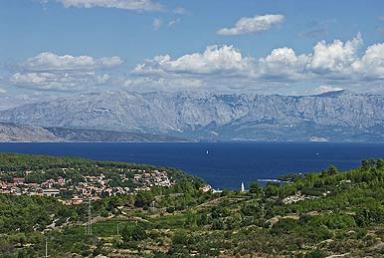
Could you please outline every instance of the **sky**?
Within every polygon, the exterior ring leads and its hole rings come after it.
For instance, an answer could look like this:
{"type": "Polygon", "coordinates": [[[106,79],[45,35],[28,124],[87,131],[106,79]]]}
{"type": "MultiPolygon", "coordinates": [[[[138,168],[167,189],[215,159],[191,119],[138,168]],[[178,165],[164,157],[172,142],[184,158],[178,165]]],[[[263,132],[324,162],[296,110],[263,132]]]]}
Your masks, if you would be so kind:
{"type": "Polygon", "coordinates": [[[330,91],[347,90],[362,92],[384,93],[384,1],[380,0],[240,0],[49,0],[0,0],[0,74],[0,95],[5,101],[13,98],[28,99],[103,91],[125,90],[142,92],[153,91],[174,91],[187,90],[268,94],[300,95],[317,94],[330,91]]]}

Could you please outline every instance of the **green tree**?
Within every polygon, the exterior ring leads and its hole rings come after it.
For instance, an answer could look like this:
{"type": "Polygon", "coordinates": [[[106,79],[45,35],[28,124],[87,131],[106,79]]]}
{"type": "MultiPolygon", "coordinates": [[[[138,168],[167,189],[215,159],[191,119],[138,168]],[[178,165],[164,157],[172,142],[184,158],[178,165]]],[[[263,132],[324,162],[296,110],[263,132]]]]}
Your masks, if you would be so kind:
{"type": "Polygon", "coordinates": [[[262,189],[256,182],[252,183],[251,183],[249,192],[256,196],[256,197],[260,197],[262,193],[263,190],[262,189]]]}
{"type": "Polygon", "coordinates": [[[334,175],[336,175],[338,173],[338,169],[333,165],[331,165],[327,170],[327,174],[331,176],[334,175]]]}
{"type": "Polygon", "coordinates": [[[121,232],[121,235],[124,242],[135,241],[140,241],[146,238],[147,236],[145,229],[142,225],[139,224],[134,226],[133,227],[125,226],[121,232]]]}

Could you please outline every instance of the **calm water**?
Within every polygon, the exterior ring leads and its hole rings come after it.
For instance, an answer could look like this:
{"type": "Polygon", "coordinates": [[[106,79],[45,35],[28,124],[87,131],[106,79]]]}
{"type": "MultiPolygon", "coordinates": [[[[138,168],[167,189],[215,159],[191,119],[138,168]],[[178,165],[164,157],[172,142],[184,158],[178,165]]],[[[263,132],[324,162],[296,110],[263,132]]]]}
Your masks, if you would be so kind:
{"type": "Polygon", "coordinates": [[[61,156],[78,156],[98,160],[106,160],[123,161],[175,167],[182,169],[194,175],[202,177],[214,187],[238,189],[242,181],[247,184],[258,179],[271,179],[292,172],[310,172],[322,170],[330,164],[334,164],[340,169],[348,169],[358,166],[362,159],[380,157],[384,157],[384,144],[340,144],[318,143],[169,143],[155,144],[129,143],[64,143],[54,144],[50,143],[28,144],[12,143],[10,144],[0,144],[0,151],[36,154],[45,154],[61,156]]]}

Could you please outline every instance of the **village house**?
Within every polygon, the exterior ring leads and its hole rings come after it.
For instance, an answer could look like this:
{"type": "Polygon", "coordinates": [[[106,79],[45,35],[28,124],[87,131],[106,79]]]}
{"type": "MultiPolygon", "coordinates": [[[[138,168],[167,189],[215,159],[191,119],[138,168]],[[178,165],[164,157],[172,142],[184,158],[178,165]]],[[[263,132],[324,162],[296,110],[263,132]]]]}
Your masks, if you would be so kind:
{"type": "Polygon", "coordinates": [[[52,197],[56,197],[60,195],[60,191],[59,189],[55,189],[49,188],[51,189],[43,189],[43,195],[46,196],[52,197]]]}

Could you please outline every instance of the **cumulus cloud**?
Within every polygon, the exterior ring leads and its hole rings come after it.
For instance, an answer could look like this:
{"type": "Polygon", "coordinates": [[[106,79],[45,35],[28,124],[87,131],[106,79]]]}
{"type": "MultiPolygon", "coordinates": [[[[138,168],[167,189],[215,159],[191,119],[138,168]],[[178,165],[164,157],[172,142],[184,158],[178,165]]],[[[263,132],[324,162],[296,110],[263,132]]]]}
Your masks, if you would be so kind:
{"type": "Polygon", "coordinates": [[[243,57],[240,51],[231,46],[224,46],[220,47],[216,45],[206,47],[206,50],[202,53],[195,53],[183,56],[174,60],[168,55],[156,56],[153,60],[148,60],[143,64],[138,65],[134,70],[135,73],[142,74],[159,74],[172,73],[207,74],[217,73],[226,74],[241,72],[246,70],[251,60],[243,57]]]}
{"type": "Polygon", "coordinates": [[[129,10],[136,11],[159,11],[163,10],[163,6],[160,4],[151,0],[42,0],[43,3],[51,2],[55,1],[60,3],[67,8],[69,7],[86,8],[100,7],[107,8],[113,8],[129,10]]]}
{"type": "Polygon", "coordinates": [[[110,57],[96,58],[89,56],[76,56],[66,55],[60,56],[56,54],[48,52],[44,52],[34,57],[28,59],[19,66],[19,70],[10,76],[9,81],[12,85],[20,87],[42,90],[55,90],[64,91],[68,90],[75,91],[83,89],[92,86],[106,84],[112,77],[106,72],[106,69],[110,69],[121,65],[123,62],[120,57],[110,57]]]}
{"type": "Polygon", "coordinates": [[[384,76],[384,43],[374,44],[363,48],[363,38],[358,34],[355,38],[346,41],[336,40],[329,42],[321,41],[314,45],[313,50],[307,53],[298,53],[293,48],[285,47],[272,49],[270,53],[262,57],[257,58],[243,55],[240,50],[231,45],[216,45],[208,46],[204,51],[186,54],[176,57],[169,55],[159,55],[145,61],[134,68],[128,76],[117,73],[117,69],[124,61],[119,57],[107,57],[97,58],[89,56],[58,55],[50,52],[44,52],[28,59],[21,63],[4,82],[20,87],[43,90],[77,91],[108,84],[118,85],[137,90],[160,89],[209,88],[244,90],[265,88],[266,92],[272,87],[281,89],[296,85],[308,85],[307,89],[313,89],[313,85],[322,85],[314,91],[318,93],[339,90],[349,85],[377,85],[383,82],[384,76]]]}
{"type": "MultiPolygon", "coordinates": [[[[331,42],[320,41],[314,47],[312,52],[299,54],[292,48],[285,47],[273,49],[269,55],[258,59],[243,55],[241,51],[232,46],[209,46],[204,52],[188,54],[175,58],[168,55],[157,56],[136,66],[132,73],[138,76],[167,79],[168,78],[192,78],[199,79],[205,85],[220,85],[227,87],[241,84],[245,87],[251,87],[262,84],[280,83],[280,85],[292,83],[335,83],[340,85],[346,83],[359,83],[384,79],[384,43],[368,46],[365,51],[361,53],[361,49],[364,41],[359,33],[355,38],[347,41],[335,40],[331,42]]],[[[322,91],[330,89],[322,87],[322,91]]]]}
{"type": "Polygon", "coordinates": [[[356,60],[353,64],[353,70],[357,73],[368,79],[384,79],[384,43],[379,44],[375,44],[368,47],[361,59],[356,60]]]}
{"type": "MultiPolygon", "coordinates": [[[[300,80],[326,78],[327,79],[344,79],[362,75],[357,66],[366,57],[359,58],[358,53],[363,44],[362,36],[359,34],[351,40],[344,42],[337,40],[330,43],[323,41],[318,42],[314,47],[312,53],[298,55],[293,49],[286,47],[275,49],[267,56],[259,59],[258,63],[254,64],[256,68],[258,76],[271,79],[292,80],[300,80]]],[[[368,63],[372,63],[372,58],[368,58],[369,60],[362,66],[367,67],[368,63]]],[[[380,65],[380,61],[377,59],[376,64],[380,65]]],[[[374,52],[381,52],[379,50],[374,52]]],[[[376,53],[376,56],[380,54],[376,53]]]]}
{"type": "Polygon", "coordinates": [[[266,15],[251,17],[244,17],[237,21],[234,27],[228,28],[223,28],[217,31],[217,35],[229,36],[245,34],[250,34],[257,33],[269,30],[273,25],[279,24],[284,21],[284,16],[277,14],[270,14],[266,15]]]}
{"type": "Polygon", "coordinates": [[[276,79],[280,78],[286,80],[295,80],[302,79],[306,76],[305,73],[306,65],[310,58],[306,55],[296,55],[295,51],[290,48],[285,47],[283,48],[274,49],[267,57],[259,59],[259,63],[255,64],[257,72],[260,77],[270,78],[270,79],[274,78],[276,79]]]}
{"type": "Polygon", "coordinates": [[[357,57],[357,53],[358,49],[362,46],[363,42],[362,38],[360,34],[352,40],[348,41],[344,43],[340,40],[336,40],[330,44],[328,44],[324,41],[318,42],[314,48],[314,51],[309,65],[312,71],[316,73],[325,74],[333,74],[336,76],[344,76],[350,74],[352,64],[356,61],[357,57]]]}

